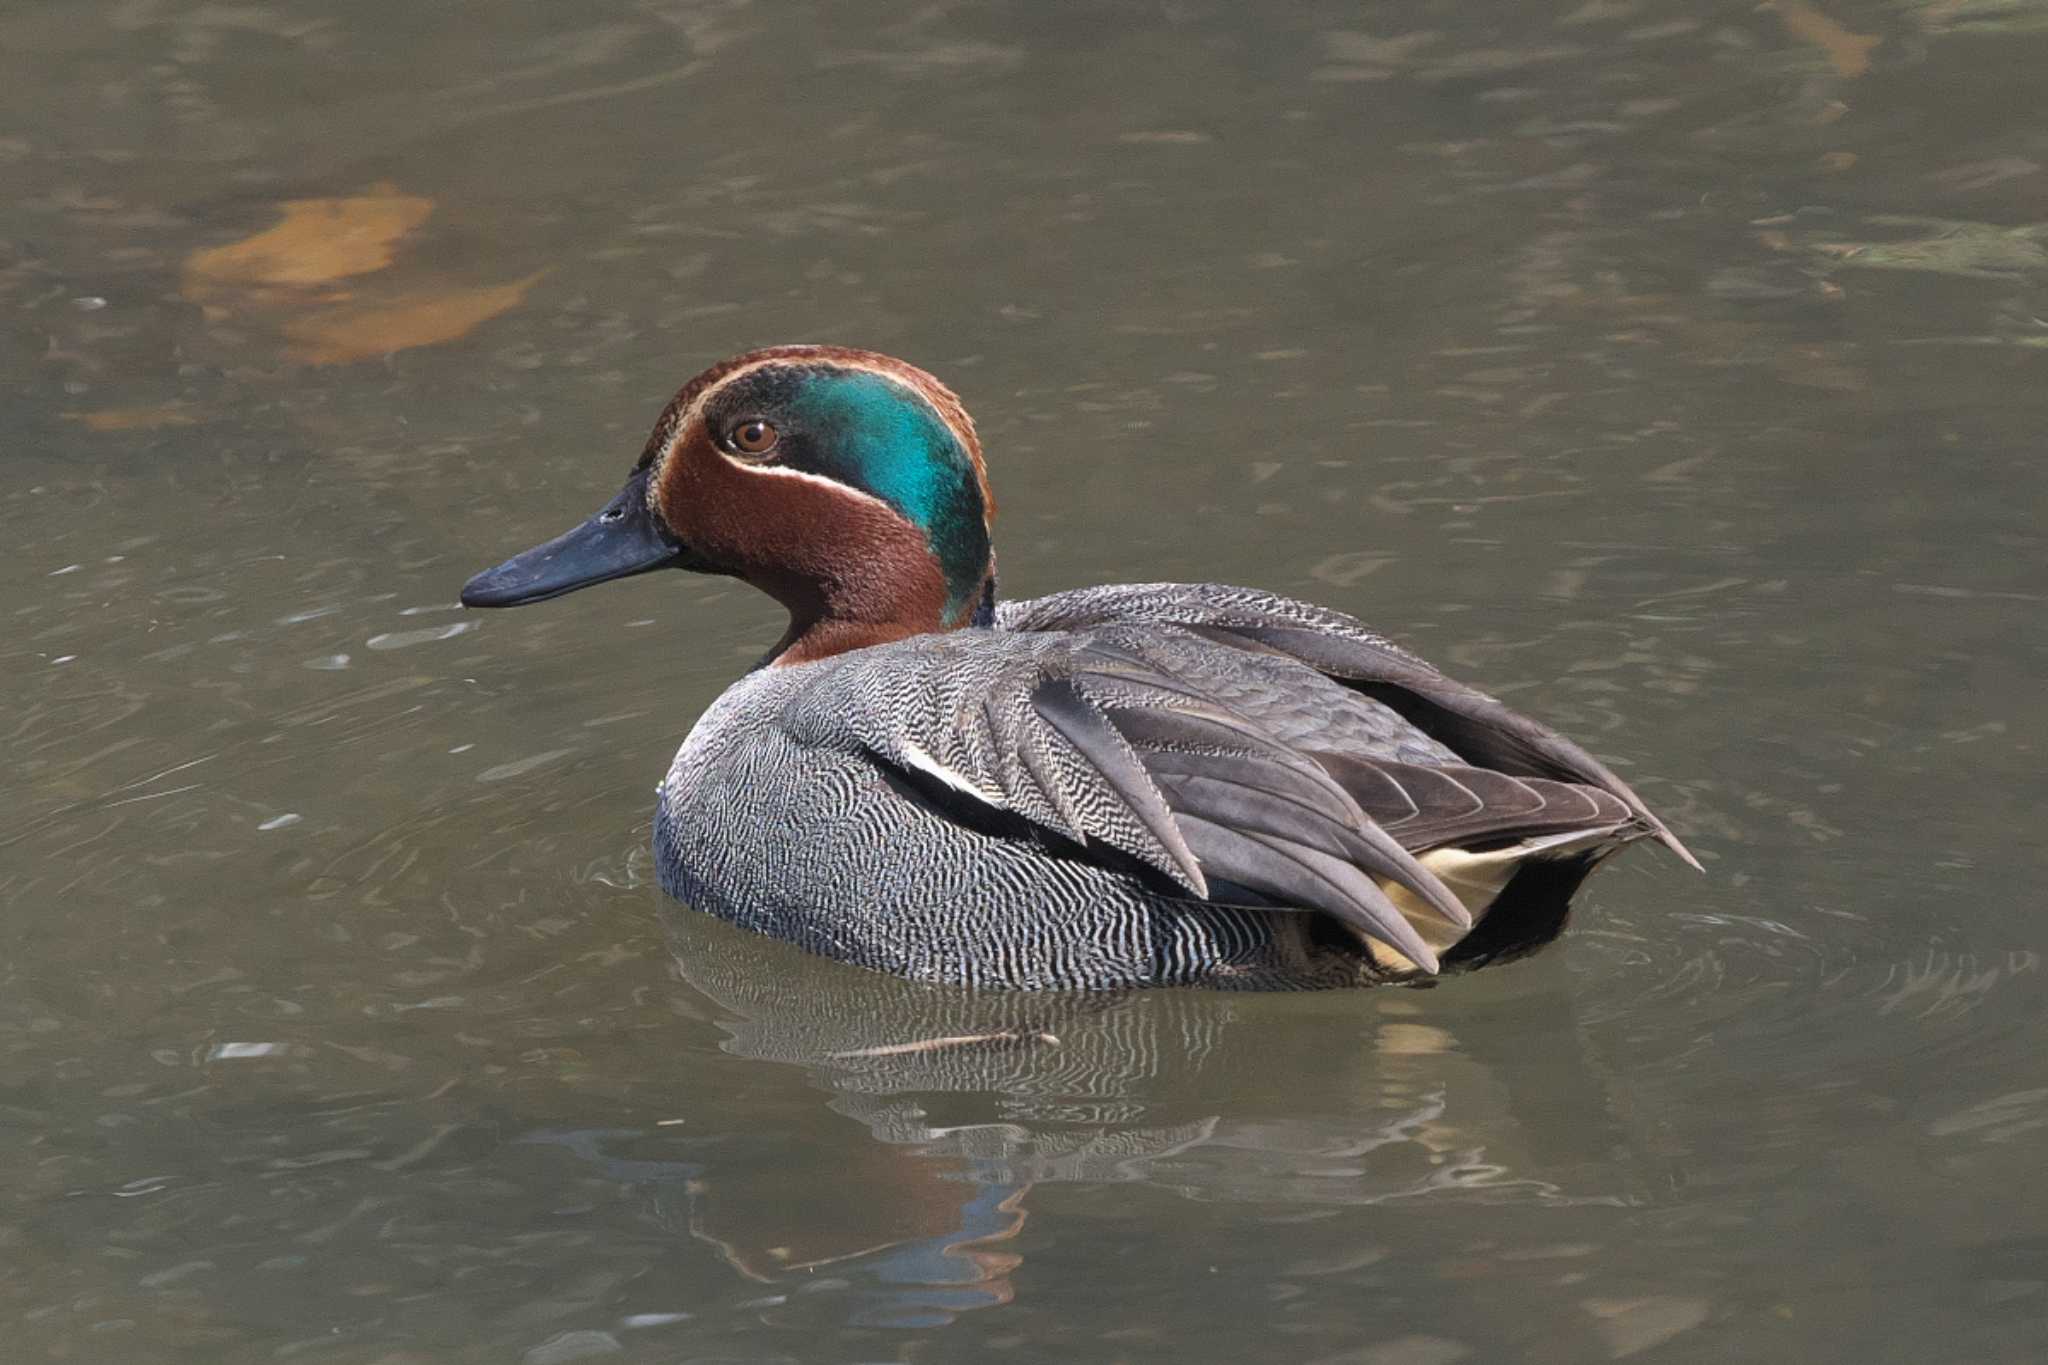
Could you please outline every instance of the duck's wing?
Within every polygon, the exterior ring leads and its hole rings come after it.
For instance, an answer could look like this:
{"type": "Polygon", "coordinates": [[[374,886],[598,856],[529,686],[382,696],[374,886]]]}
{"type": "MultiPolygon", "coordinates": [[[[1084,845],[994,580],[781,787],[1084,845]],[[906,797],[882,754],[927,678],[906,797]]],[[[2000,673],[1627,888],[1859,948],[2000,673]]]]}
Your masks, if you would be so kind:
{"type": "Polygon", "coordinates": [[[1383,888],[1395,887],[1462,930],[1471,919],[1456,894],[1381,827],[1316,758],[1276,739],[1243,712],[1160,669],[1136,640],[1111,630],[1026,634],[979,630],[924,637],[841,656],[786,702],[777,722],[799,744],[856,749],[883,768],[909,798],[958,823],[1025,835],[1014,821],[1030,826],[1055,852],[1127,868],[1158,882],[1172,894],[1318,912],[1434,971],[1437,957],[1383,888]]]}
{"type": "Polygon", "coordinates": [[[1565,840],[1576,836],[1642,834],[1650,832],[1615,794],[1584,783],[1516,776],[1461,764],[1424,765],[1351,755],[1330,750],[1314,750],[1312,755],[1374,819],[1405,847],[1418,852],[1447,847],[1491,846],[1508,842],[1565,840]]]}
{"type": "MultiPolygon", "coordinates": [[[[1550,787],[1527,783],[1528,793],[1495,786],[1501,805],[1475,790],[1479,810],[1465,817],[1468,825],[1483,827],[1489,807],[1504,814],[1536,794],[1562,811],[1581,799],[1561,786],[1605,795],[1691,866],[1700,867],[1696,859],[1623,780],[1574,742],[1486,694],[1454,680],[1349,616],[1310,603],[1223,584],[1165,584],[1096,587],[1000,606],[997,629],[1016,632],[1062,632],[1145,625],[1176,627],[1221,645],[1293,659],[1380,702],[1474,769],[1511,778],[1542,780],[1550,787]]],[[[1385,775],[1415,798],[1429,778],[1391,771],[1385,775]]],[[[1355,798],[1381,784],[1377,779],[1350,785],[1355,798]]],[[[1441,809],[1447,814],[1472,803],[1457,799],[1441,809]]],[[[1412,848],[1421,846],[1410,836],[1402,841],[1412,848]]],[[[1430,804],[1410,801],[1426,813],[1430,804]]]]}

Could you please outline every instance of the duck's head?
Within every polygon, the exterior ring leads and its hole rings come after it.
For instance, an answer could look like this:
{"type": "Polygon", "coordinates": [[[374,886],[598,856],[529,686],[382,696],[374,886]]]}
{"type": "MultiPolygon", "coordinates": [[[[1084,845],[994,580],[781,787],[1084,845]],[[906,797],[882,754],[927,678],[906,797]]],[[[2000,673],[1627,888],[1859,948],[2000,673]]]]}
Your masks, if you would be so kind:
{"type": "Polygon", "coordinates": [[[994,605],[994,571],[989,532],[994,507],[974,426],[956,396],[930,374],[878,353],[820,346],[787,346],[749,352],[712,367],[685,384],[665,409],[623,489],[598,514],[564,534],[473,577],[461,591],[466,607],[502,607],[538,602],[590,585],[666,567],[737,576],[768,593],[790,610],[791,627],[772,657],[791,664],[916,634],[986,623],[994,605]]]}

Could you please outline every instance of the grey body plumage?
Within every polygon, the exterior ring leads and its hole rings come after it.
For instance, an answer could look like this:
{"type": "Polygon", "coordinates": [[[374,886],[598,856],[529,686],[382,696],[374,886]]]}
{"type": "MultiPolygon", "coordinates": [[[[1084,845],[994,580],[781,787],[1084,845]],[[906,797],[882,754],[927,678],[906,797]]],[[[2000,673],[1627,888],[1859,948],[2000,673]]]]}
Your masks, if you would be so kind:
{"type": "Polygon", "coordinates": [[[1584,860],[1662,828],[1622,784],[1569,741],[1460,685],[1341,614],[1268,594],[1210,584],[1095,588],[1001,605],[993,628],[924,636],[750,674],[717,699],[684,743],[662,787],[654,837],[662,886],[691,906],[836,958],[918,979],[1011,987],[1101,987],[1185,983],[1271,987],[1359,984],[1435,965],[1405,917],[1374,915],[1373,878],[1407,889],[1435,911],[1445,891],[1411,856],[1451,842],[1475,848],[1538,836],[1584,860]],[[1314,911],[1359,922],[1352,936],[1307,932],[1314,911]],[[1371,874],[1348,882],[1331,866],[1345,856],[1371,874]]]}

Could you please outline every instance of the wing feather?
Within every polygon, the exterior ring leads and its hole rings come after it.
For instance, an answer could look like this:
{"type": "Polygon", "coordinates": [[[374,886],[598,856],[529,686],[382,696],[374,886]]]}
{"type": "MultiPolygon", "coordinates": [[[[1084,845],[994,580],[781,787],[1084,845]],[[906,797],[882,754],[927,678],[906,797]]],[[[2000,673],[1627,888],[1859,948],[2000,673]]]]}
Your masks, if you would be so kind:
{"type": "Polygon", "coordinates": [[[1033,710],[1081,753],[1101,776],[1108,788],[1170,854],[1186,885],[1200,897],[1208,894],[1207,882],[1199,860],[1192,851],[1165,800],[1126,741],[1099,708],[1089,702],[1071,678],[1054,678],[1041,683],[1030,693],[1033,710]]]}
{"type": "Polygon", "coordinates": [[[999,608],[999,625],[1015,631],[1070,630],[1141,621],[1177,626],[1213,641],[1293,658],[1380,701],[1473,766],[1516,777],[1539,778],[1599,789],[1613,796],[1661,842],[1697,870],[1699,862],[1624,781],[1575,743],[1484,693],[1444,676],[1429,664],[1342,613],[1263,592],[1214,584],[1145,584],[1079,590],[999,608]]]}
{"type": "Polygon", "coordinates": [[[1180,820],[1201,857],[1220,877],[1274,898],[1283,905],[1311,905],[1345,925],[1354,935],[1383,941],[1431,973],[1438,969],[1438,958],[1375,882],[1350,864],[1289,840],[1214,823],[1184,812],[1180,820]]]}
{"type": "Polygon", "coordinates": [[[1468,767],[1438,768],[1317,751],[1313,756],[1392,837],[1414,853],[1452,845],[1471,847],[1561,834],[1642,831],[1637,817],[1617,797],[1603,789],[1541,778],[1520,778],[1468,767]]]}

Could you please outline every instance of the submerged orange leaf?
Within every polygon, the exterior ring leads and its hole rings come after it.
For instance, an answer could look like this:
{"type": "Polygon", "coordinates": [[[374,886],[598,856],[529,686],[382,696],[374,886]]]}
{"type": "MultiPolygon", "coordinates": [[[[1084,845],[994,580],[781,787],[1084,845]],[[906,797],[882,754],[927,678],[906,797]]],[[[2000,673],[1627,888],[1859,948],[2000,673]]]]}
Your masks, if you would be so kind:
{"type": "Polygon", "coordinates": [[[1870,66],[1870,51],[1883,41],[1879,36],[1857,34],[1804,0],[1772,0],[1768,7],[1777,13],[1781,23],[1792,36],[1821,47],[1840,76],[1853,79],[1867,72],[1870,66]]]}
{"type": "Polygon", "coordinates": [[[505,284],[482,287],[454,287],[397,294],[375,302],[333,308],[286,320],[282,327],[292,358],[314,364],[336,364],[371,358],[396,351],[454,340],[519,304],[528,290],[545,275],[544,271],[505,284]]]}
{"type": "Polygon", "coordinates": [[[382,184],[361,195],[288,201],[280,206],[281,222],[241,241],[192,253],[185,261],[181,292],[214,319],[235,317],[283,337],[290,359],[313,364],[340,364],[452,340],[516,306],[540,276],[485,287],[436,282],[401,284],[379,274],[394,266],[402,241],[434,212],[434,201],[382,184]]]}
{"type": "Polygon", "coordinates": [[[307,289],[387,268],[392,263],[394,244],[433,213],[432,199],[399,194],[392,186],[382,184],[366,195],[289,201],[281,205],[284,219],[273,227],[241,241],[192,253],[185,262],[183,293],[196,302],[228,290],[307,289]]]}

